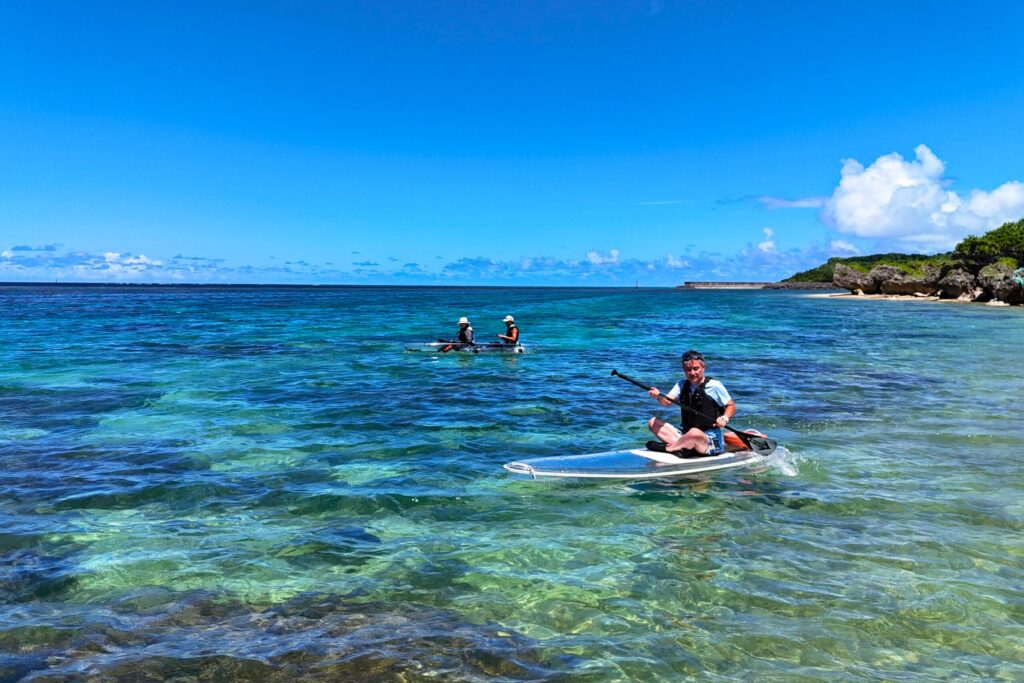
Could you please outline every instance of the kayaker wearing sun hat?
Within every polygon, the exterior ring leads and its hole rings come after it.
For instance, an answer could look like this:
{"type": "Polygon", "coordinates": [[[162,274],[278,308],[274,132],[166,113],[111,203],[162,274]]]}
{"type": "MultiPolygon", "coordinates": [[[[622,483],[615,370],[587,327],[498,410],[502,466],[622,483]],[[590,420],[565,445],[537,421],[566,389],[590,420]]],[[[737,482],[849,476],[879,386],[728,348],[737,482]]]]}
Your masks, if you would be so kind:
{"type": "Polygon", "coordinates": [[[460,328],[457,335],[457,340],[454,340],[439,349],[439,352],[446,353],[456,348],[456,346],[461,349],[464,346],[474,346],[474,332],[467,317],[464,316],[459,319],[458,323],[460,328]]]}
{"type": "Polygon", "coordinates": [[[474,344],[474,332],[467,317],[464,316],[459,319],[458,323],[460,328],[458,334],[458,342],[464,344],[474,344]]]}
{"type": "Polygon", "coordinates": [[[508,315],[503,318],[503,321],[506,325],[506,334],[498,334],[497,336],[502,339],[505,344],[513,345],[518,343],[520,332],[516,324],[513,316],[508,315]]]}

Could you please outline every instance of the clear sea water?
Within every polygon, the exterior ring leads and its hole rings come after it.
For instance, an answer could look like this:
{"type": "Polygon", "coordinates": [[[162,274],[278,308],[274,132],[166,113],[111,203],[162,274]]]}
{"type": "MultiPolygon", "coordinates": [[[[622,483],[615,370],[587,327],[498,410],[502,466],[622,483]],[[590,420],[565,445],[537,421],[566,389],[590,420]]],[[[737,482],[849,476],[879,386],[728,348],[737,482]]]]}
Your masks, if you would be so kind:
{"type": "Polygon", "coordinates": [[[799,292],[644,289],[444,289],[422,288],[265,289],[7,287],[0,297],[0,681],[358,681],[949,680],[1020,681],[1024,670],[1024,310],[922,302],[834,299],[799,292]],[[667,389],[678,377],[678,354],[691,346],[709,355],[709,373],[726,383],[740,407],[733,425],[756,427],[778,438],[786,447],[757,466],[679,480],[630,483],[541,482],[511,477],[500,466],[513,459],[637,446],[647,439],[645,421],[651,414],[675,415],[609,372],[614,368],[667,389]],[[408,353],[405,345],[453,335],[458,316],[469,315],[480,339],[498,333],[506,313],[519,319],[529,354],[514,356],[408,353]]]}

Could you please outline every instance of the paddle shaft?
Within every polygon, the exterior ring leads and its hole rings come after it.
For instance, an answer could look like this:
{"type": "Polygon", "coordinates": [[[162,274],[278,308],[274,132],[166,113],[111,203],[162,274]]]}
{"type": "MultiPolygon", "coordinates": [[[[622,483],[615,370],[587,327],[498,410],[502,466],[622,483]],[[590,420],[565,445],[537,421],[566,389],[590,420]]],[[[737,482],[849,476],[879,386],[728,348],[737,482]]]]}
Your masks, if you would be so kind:
{"type": "MultiPolygon", "coordinates": [[[[621,378],[647,391],[655,387],[643,383],[636,379],[621,373],[616,370],[612,370],[611,374],[621,378]]],[[[724,428],[737,435],[744,443],[749,448],[753,448],[751,441],[752,435],[747,434],[725,424],[724,428]]],[[[684,405],[677,399],[661,394],[660,396],[677,405],[684,410],[696,415],[702,415],[688,406],[684,405]]],[[[766,442],[774,444],[774,441],[764,438],[766,442]]],[[[773,444],[772,449],[775,449],[773,444]]]]}

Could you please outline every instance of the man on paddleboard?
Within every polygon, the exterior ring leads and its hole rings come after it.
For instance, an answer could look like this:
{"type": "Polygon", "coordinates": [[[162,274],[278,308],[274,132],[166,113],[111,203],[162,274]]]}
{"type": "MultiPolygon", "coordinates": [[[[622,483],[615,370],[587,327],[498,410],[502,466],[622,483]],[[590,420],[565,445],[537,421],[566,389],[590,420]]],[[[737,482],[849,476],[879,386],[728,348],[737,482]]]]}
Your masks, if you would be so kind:
{"type": "Polygon", "coordinates": [[[662,395],[658,388],[653,387],[647,392],[663,406],[672,405],[672,399],[677,399],[681,405],[681,430],[657,417],[652,417],[648,424],[651,431],[663,442],[667,444],[666,451],[674,452],[690,449],[703,455],[716,455],[726,450],[722,429],[735,413],[737,407],[722,383],[705,375],[706,366],[702,353],[688,349],[681,358],[685,379],[675,384],[667,394],[662,395]]]}
{"type": "Polygon", "coordinates": [[[506,344],[513,345],[519,342],[519,330],[512,315],[508,315],[502,320],[506,325],[506,333],[496,335],[506,344]]]}

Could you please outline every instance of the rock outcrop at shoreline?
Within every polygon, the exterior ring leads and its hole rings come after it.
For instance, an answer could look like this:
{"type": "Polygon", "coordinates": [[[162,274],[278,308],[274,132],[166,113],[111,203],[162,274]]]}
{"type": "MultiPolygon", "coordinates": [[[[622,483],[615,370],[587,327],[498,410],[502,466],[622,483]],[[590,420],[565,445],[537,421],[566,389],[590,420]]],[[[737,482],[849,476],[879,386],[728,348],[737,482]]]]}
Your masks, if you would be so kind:
{"type": "Polygon", "coordinates": [[[1012,266],[1003,262],[997,262],[983,267],[975,273],[960,265],[926,265],[919,276],[910,275],[897,267],[889,265],[878,265],[865,273],[841,263],[835,265],[833,276],[834,284],[855,294],[878,294],[935,296],[941,299],[984,302],[1002,302],[1015,305],[1024,304],[1024,287],[1017,282],[1012,266]]]}

